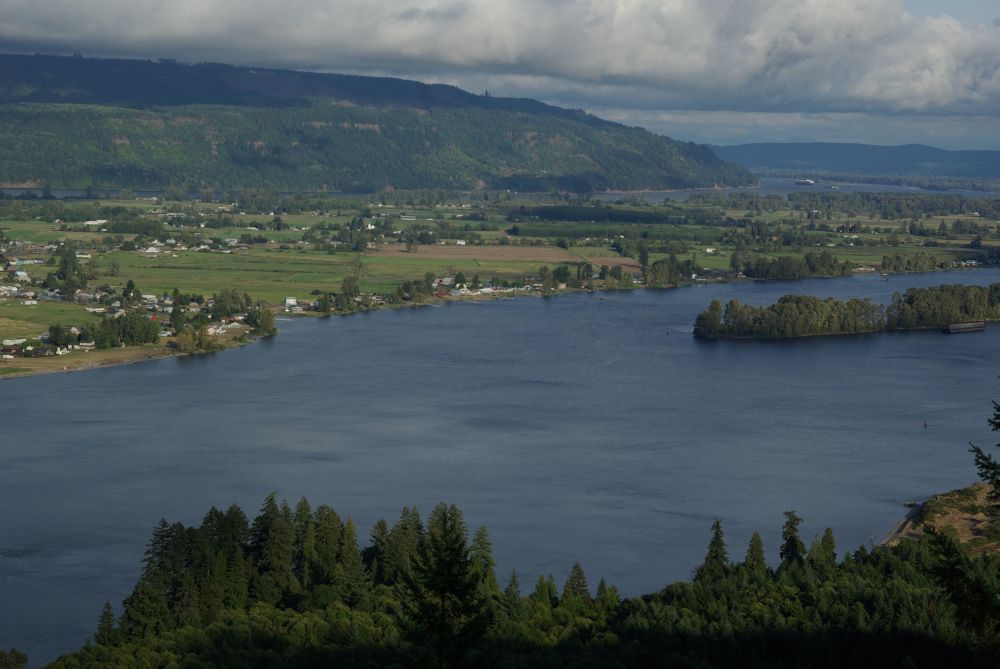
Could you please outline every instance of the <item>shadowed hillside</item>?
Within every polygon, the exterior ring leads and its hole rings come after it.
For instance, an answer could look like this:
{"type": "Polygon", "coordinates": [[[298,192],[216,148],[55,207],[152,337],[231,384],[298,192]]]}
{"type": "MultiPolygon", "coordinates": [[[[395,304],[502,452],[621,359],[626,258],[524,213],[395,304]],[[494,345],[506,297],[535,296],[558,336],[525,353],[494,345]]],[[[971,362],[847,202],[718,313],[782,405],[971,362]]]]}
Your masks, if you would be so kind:
{"type": "Polygon", "coordinates": [[[719,159],[710,149],[530,100],[473,95],[454,87],[393,79],[236,67],[227,65],[32,56],[0,55],[0,183],[61,187],[86,187],[219,189],[261,187],[293,191],[328,189],[361,191],[388,188],[423,188],[547,190],[648,189],[744,184],[753,181],[749,171],[719,159]]]}

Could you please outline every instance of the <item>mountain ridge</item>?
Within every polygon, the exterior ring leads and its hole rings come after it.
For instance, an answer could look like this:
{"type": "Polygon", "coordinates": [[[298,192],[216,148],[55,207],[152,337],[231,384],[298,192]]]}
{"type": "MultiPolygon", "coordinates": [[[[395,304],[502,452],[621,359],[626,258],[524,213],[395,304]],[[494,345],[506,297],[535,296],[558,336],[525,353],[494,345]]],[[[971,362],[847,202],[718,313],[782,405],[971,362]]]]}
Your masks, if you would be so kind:
{"type": "Polygon", "coordinates": [[[53,187],[183,188],[192,190],[264,187],[279,190],[367,190],[415,188],[549,190],[628,190],[739,185],[754,181],[749,171],[719,159],[710,149],[533,100],[476,95],[452,86],[398,79],[245,67],[210,63],[190,65],[173,62],[0,54],[0,183],[34,182],[53,187]]]}

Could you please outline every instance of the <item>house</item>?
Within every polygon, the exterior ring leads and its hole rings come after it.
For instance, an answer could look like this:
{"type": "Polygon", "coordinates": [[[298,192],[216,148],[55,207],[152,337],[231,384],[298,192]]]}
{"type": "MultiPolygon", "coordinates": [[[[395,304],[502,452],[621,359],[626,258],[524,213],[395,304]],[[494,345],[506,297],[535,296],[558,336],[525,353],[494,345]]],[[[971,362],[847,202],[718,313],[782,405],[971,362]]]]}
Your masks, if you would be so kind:
{"type": "Polygon", "coordinates": [[[14,280],[18,282],[30,282],[30,276],[24,271],[15,271],[14,276],[14,280]]]}

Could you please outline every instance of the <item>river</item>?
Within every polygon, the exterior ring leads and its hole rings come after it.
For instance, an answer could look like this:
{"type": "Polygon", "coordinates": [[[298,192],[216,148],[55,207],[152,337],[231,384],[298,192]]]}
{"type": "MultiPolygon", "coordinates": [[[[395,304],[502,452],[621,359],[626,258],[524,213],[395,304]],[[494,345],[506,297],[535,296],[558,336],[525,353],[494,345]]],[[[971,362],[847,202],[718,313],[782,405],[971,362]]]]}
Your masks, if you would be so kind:
{"type": "Polygon", "coordinates": [[[882,302],[906,286],[1000,282],[1000,269],[974,271],[723,285],[456,304],[326,319],[282,321],[278,338],[217,354],[0,382],[0,645],[28,651],[35,665],[82,644],[93,631],[105,598],[119,608],[137,576],[148,533],[161,517],[197,524],[209,507],[239,503],[251,517],[272,490],[293,504],[302,494],[354,518],[362,538],[379,517],[394,521],[403,505],[416,505],[424,515],[440,500],[459,504],[470,527],[488,526],[503,583],[514,566],[527,590],[540,573],[554,573],[560,585],[575,560],[582,562],[593,587],[601,575],[630,595],[653,591],[672,580],[688,578],[703,556],[714,517],[722,519],[731,557],[741,559],[752,531],[760,529],[771,561],[776,561],[783,510],[797,510],[806,542],[831,525],[841,552],[880,539],[905,512],[903,503],[969,483],[976,477],[967,443],[993,444],[986,420],[1000,391],[1000,325],[979,334],[949,336],[928,332],[770,342],[699,342],[690,336],[694,316],[714,298],[766,304],[789,292],[844,298],[867,296],[882,302]]]}
{"type": "Polygon", "coordinates": [[[652,203],[660,203],[668,201],[688,201],[693,194],[703,194],[724,196],[734,193],[749,193],[764,196],[786,196],[793,193],[898,193],[930,195],[956,195],[974,199],[978,198],[989,199],[1000,198],[1000,192],[984,190],[954,189],[932,190],[909,186],[841,181],[819,181],[810,185],[796,184],[794,179],[777,177],[761,177],[759,185],[750,187],[734,187],[718,189],[686,189],[662,191],[608,192],[594,194],[595,199],[610,202],[621,200],[635,199],[652,203]]]}

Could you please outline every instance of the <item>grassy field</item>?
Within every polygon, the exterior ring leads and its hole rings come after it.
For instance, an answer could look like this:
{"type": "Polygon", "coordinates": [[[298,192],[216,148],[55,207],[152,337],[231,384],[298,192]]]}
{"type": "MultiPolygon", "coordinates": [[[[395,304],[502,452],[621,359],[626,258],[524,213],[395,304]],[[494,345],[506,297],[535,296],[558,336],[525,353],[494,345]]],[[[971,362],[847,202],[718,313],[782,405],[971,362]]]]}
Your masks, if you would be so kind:
{"type": "MultiPolygon", "coordinates": [[[[161,294],[177,288],[183,293],[211,295],[223,288],[238,288],[270,303],[279,303],[287,296],[304,298],[314,290],[339,291],[345,276],[358,276],[363,290],[381,292],[392,291],[404,281],[423,277],[428,272],[441,276],[463,271],[470,279],[477,274],[484,280],[497,276],[503,279],[513,279],[536,275],[540,266],[579,261],[573,254],[556,247],[481,246],[436,245],[419,247],[416,253],[407,252],[404,245],[392,244],[367,253],[341,252],[331,254],[316,250],[255,247],[229,254],[187,251],[148,258],[138,253],[116,251],[102,255],[96,261],[104,276],[99,281],[119,285],[131,278],[143,293],[161,294]],[[118,277],[108,276],[112,263],[118,263],[118,277]]],[[[33,275],[43,276],[52,269],[43,266],[28,266],[33,275]]]]}
{"type": "Polygon", "coordinates": [[[88,312],[80,305],[69,303],[40,301],[37,305],[23,305],[21,300],[11,298],[0,302],[0,339],[11,339],[33,337],[46,332],[50,324],[79,325],[97,321],[98,317],[88,312]]]}
{"type": "MultiPolygon", "coordinates": [[[[59,226],[47,221],[14,221],[2,220],[0,224],[0,230],[7,236],[13,239],[24,240],[35,243],[44,243],[55,242],[68,239],[77,241],[87,245],[98,244],[109,234],[94,232],[76,232],[60,231],[59,226]]],[[[134,235],[122,235],[126,239],[131,239],[134,235]]]]}

